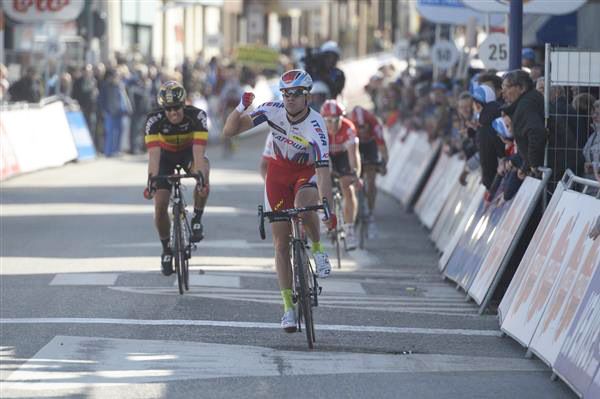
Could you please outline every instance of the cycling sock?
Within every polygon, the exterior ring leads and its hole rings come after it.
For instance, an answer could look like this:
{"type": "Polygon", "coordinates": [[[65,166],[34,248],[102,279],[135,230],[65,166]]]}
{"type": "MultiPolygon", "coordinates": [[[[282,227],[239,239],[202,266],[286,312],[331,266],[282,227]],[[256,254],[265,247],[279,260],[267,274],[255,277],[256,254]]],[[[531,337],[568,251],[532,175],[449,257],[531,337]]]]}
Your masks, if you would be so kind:
{"type": "Polygon", "coordinates": [[[163,251],[166,251],[170,249],[169,244],[170,239],[166,239],[162,240],[161,238],[161,242],[163,249],[163,251]]]}
{"type": "Polygon", "coordinates": [[[283,289],[285,290],[281,290],[281,295],[283,299],[284,303],[284,311],[288,311],[288,310],[293,308],[292,291],[291,289],[283,289]]]}
{"type": "Polygon", "coordinates": [[[324,251],[322,245],[320,241],[316,242],[313,242],[312,244],[311,251],[314,255],[315,252],[322,252],[324,251]]]}

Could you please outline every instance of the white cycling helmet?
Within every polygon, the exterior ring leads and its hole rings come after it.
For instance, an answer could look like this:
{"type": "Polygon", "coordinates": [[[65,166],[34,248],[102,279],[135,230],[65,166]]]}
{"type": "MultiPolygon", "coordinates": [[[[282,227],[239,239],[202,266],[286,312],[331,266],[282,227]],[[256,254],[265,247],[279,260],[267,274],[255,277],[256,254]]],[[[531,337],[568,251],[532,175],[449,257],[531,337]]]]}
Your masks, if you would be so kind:
{"type": "Polygon", "coordinates": [[[281,77],[279,81],[279,91],[283,90],[295,88],[304,88],[307,92],[311,91],[313,84],[312,78],[305,70],[296,69],[285,72],[281,77]]]}
{"type": "Polygon", "coordinates": [[[320,50],[322,53],[329,52],[335,53],[339,59],[341,57],[341,53],[340,49],[338,45],[335,41],[327,41],[322,45],[320,50]]]}
{"type": "Polygon", "coordinates": [[[330,90],[326,83],[322,81],[319,80],[314,82],[312,87],[311,94],[324,94],[328,97],[331,95],[330,90]]]}

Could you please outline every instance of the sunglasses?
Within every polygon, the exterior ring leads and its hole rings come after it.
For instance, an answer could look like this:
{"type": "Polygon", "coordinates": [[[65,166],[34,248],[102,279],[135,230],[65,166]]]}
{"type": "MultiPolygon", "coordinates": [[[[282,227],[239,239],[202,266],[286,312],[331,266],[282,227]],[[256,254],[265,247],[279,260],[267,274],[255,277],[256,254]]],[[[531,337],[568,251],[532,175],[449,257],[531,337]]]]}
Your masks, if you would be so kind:
{"type": "Polygon", "coordinates": [[[323,119],[325,120],[325,121],[333,124],[338,123],[340,119],[339,117],[327,117],[323,119]]]}
{"type": "Polygon", "coordinates": [[[177,105],[173,106],[168,106],[164,107],[165,112],[176,112],[182,109],[184,107],[181,105],[177,105]]]}
{"type": "Polygon", "coordinates": [[[289,98],[292,97],[297,97],[306,94],[306,90],[301,88],[297,89],[290,89],[282,90],[282,93],[283,97],[289,98]]]}

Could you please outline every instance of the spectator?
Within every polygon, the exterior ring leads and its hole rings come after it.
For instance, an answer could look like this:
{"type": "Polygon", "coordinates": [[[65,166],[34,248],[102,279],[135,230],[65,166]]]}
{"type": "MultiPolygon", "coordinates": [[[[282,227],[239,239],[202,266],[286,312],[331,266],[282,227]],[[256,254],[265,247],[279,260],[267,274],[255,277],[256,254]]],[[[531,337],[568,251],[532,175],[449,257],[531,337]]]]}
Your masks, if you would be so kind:
{"type": "Polygon", "coordinates": [[[431,132],[428,129],[429,139],[430,142],[441,137],[446,137],[450,135],[452,127],[452,115],[453,111],[448,104],[448,98],[446,95],[448,88],[444,83],[436,82],[432,85],[432,90],[430,94],[432,103],[434,104],[433,116],[435,117],[431,132]]]}
{"type": "Polygon", "coordinates": [[[72,97],[78,102],[91,134],[95,134],[96,130],[96,120],[97,100],[98,94],[97,83],[93,73],[92,65],[89,64],[84,67],[82,71],[78,71],[73,84],[72,97]]]}
{"type": "Polygon", "coordinates": [[[596,100],[593,105],[592,120],[593,132],[589,137],[583,149],[583,154],[585,159],[584,172],[584,177],[590,179],[600,182],[600,100],[596,100]]]}
{"type": "Polygon", "coordinates": [[[99,92],[99,105],[103,113],[104,129],[104,154],[108,157],[117,155],[120,150],[120,143],[122,131],[123,116],[128,112],[128,99],[123,84],[119,79],[116,70],[111,68],[106,71],[105,78],[99,92]]]}
{"type": "Polygon", "coordinates": [[[144,152],[145,146],[143,141],[144,129],[144,123],[146,118],[146,114],[151,111],[153,98],[151,94],[151,82],[148,77],[148,69],[146,65],[142,64],[137,64],[134,69],[134,73],[127,83],[127,91],[132,108],[129,150],[131,154],[135,154],[139,152],[144,152]]]}
{"type": "Polygon", "coordinates": [[[544,98],[533,86],[533,82],[527,73],[521,70],[516,70],[507,73],[503,80],[503,95],[508,104],[503,110],[511,117],[513,133],[518,150],[523,160],[522,169],[527,174],[532,173],[537,175],[537,168],[544,165],[546,138],[547,133],[544,122],[544,98]]]}
{"type": "MultiPolygon", "coordinates": [[[[227,116],[235,109],[244,93],[239,77],[239,71],[233,63],[224,68],[223,74],[224,82],[219,97],[219,112],[223,119],[221,122],[223,126],[227,116]]],[[[231,137],[223,137],[224,147],[223,156],[227,158],[232,156],[235,151],[235,148],[231,137]]]]}
{"type": "Polygon", "coordinates": [[[310,107],[319,112],[323,104],[326,100],[330,98],[330,91],[328,86],[322,81],[314,81],[313,86],[311,90],[310,103],[310,107]]]}
{"type": "Polygon", "coordinates": [[[502,79],[498,76],[492,71],[486,73],[480,74],[477,80],[479,84],[483,84],[487,85],[494,90],[496,96],[496,100],[501,104],[505,103],[502,99],[502,79]]]}
{"type": "Polygon", "coordinates": [[[489,192],[498,168],[498,158],[503,158],[505,154],[505,148],[503,143],[499,138],[492,125],[495,119],[501,116],[500,107],[496,101],[496,97],[493,89],[486,85],[481,85],[473,91],[473,110],[475,115],[479,122],[479,126],[477,130],[477,136],[479,144],[479,149],[482,179],[482,183],[489,192]]]}
{"type": "Polygon", "coordinates": [[[17,81],[9,87],[10,100],[13,102],[17,102],[24,101],[30,103],[38,103],[41,99],[41,83],[37,75],[35,67],[31,66],[25,69],[25,74],[17,81]]]}
{"type": "Polygon", "coordinates": [[[541,65],[537,64],[532,67],[531,68],[530,76],[533,81],[537,81],[538,79],[544,75],[544,67],[541,65]]]}
{"type": "Polygon", "coordinates": [[[342,70],[336,67],[337,62],[341,59],[341,51],[337,43],[333,41],[327,41],[322,45],[320,50],[323,58],[321,66],[315,68],[315,75],[311,75],[314,80],[323,80],[328,86],[331,93],[331,98],[335,99],[343,91],[345,84],[345,76],[342,70]]]}
{"type": "Polygon", "coordinates": [[[591,116],[593,105],[596,100],[594,96],[588,93],[578,93],[573,100],[572,105],[576,112],[576,124],[577,148],[582,149],[592,131],[591,116]]]}
{"type": "Polygon", "coordinates": [[[533,49],[529,48],[523,48],[522,51],[522,66],[528,68],[532,68],[535,64],[535,53],[533,49]]]}

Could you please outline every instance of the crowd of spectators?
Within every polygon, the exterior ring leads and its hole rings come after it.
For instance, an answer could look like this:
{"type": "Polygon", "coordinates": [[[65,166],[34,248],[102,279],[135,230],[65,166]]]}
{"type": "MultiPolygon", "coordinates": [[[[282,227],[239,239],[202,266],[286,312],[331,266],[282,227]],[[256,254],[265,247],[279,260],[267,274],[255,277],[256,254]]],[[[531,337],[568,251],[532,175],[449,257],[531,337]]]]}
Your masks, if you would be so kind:
{"type": "Polygon", "coordinates": [[[460,182],[466,185],[466,175],[475,170],[481,171],[481,183],[486,187],[486,198],[493,198],[501,187],[506,201],[513,196],[526,176],[541,177],[540,167],[548,166],[552,171],[548,189],[551,194],[567,168],[580,176],[600,181],[600,106],[598,87],[572,87],[554,86],[549,89],[550,116],[546,122],[544,111],[544,67],[536,63],[531,49],[525,49],[523,55],[523,69],[505,72],[493,70],[470,70],[466,78],[434,77],[431,69],[417,69],[411,73],[407,71],[397,74],[392,66],[383,66],[364,89],[370,94],[376,112],[390,128],[399,123],[409,131],[424,131],[430,142],[441,140],[443,151],[450,155],[456,154],[467,161],[460,182]]]}

